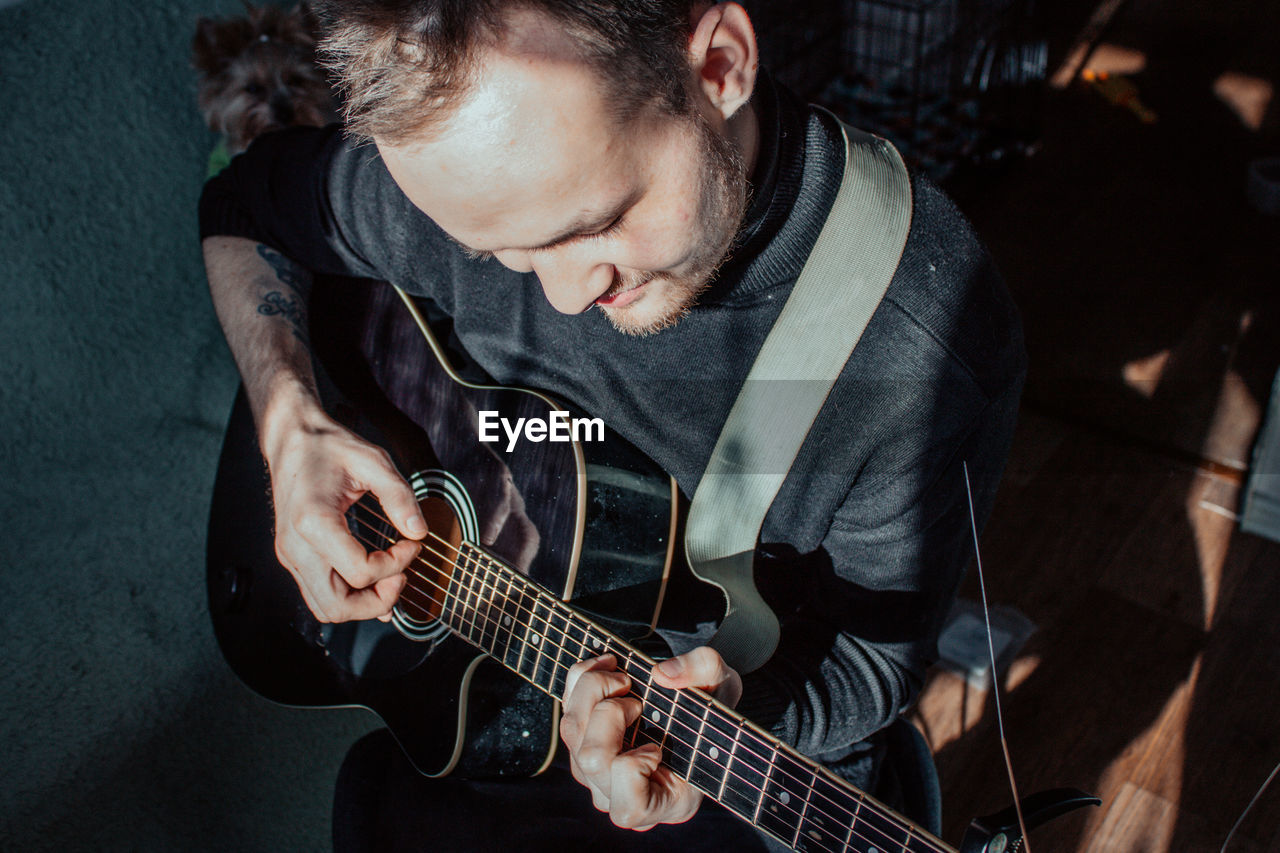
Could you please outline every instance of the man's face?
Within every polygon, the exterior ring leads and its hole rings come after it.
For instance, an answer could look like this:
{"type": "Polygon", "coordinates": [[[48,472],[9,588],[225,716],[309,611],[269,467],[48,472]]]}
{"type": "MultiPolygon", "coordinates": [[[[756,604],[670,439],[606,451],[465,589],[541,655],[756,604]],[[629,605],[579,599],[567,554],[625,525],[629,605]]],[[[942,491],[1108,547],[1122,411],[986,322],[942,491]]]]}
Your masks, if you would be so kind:
{"type": "Polygon", "coordinates": [[[412,202],[464,247],[493,256],[513,270],[536,273],[549,302],[560,312],[579,313],[597,305],[620,331],[644,335],[673,324],[688,310],[722,261],[740,224],[746,205],[746,168],[728,141],[698,116],[674,117],[649,108],[623,125],[616,120],[597,72],[578,59],[563,34],[535,19],[481,57],[481,76],[449,120],[418,142],[378,146],[390,174],[412,202]]]}

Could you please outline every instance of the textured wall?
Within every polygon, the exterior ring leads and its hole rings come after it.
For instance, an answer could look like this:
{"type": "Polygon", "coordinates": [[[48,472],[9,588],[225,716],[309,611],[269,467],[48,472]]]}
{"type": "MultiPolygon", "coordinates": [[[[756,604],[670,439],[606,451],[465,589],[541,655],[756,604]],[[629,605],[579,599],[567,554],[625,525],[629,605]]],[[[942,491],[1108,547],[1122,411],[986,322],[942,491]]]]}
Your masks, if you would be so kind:
{"type": "Polygon", "coordinates": [[[195,204],[212,140],[197,116],[187,47],[198,14],[234,14],[240,4],[221,0],[147,0],[133,4],[91,0],[28,0],[0,5],[0,285],[0,487],[5,529],[0,539],[0,832],[7,850],[311,850],[327,848],[331,781],[347,745],[373,722],[365,712],[304,712],[276,708],[248,693],[222,665],[204,610],[203,554],[209,491],[235,375],[206,296],[196,234],[195,204]]]}

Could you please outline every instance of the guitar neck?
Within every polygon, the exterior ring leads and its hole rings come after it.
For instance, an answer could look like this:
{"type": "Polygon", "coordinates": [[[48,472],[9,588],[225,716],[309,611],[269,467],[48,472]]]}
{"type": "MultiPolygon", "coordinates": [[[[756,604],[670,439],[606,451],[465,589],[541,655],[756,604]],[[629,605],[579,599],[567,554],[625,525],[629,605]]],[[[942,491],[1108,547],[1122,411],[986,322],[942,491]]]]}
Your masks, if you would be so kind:
{"type": "Polygon", "coordinates": [[[735,814],[797,850],[860,853],[934,853],[953,849],[761,730],[702,691],[672,689],[652,683],[654,660],[589,620],[522,575],[471,544],[465,543],[455,564],[441,616],[453,631],[555,699],[563,699],[567,670],[580,660],[608,653],[617,657],[619,668],[632,678],[632,692],[642,703],[641,719],[628,731],[629,747],[645,742],[660,744],[667,767],[735,814]]]}

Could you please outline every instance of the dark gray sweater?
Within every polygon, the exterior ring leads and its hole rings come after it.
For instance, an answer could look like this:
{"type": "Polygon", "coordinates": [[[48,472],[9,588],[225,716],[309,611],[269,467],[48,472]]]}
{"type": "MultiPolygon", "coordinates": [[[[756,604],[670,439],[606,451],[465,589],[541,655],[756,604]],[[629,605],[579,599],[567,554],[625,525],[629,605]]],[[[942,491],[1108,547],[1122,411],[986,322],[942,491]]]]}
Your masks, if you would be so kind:
{"type": "MultiPolygon", "coordinates": [[[[936,637],[972,550],[961,462],[968,461],[980,520],[989,510],[1012,434],[1025,364],[1019,317],[988,255],[962,216],[936,187],[916,175],[912,226],[902,260],[889,289],[803,447],[763,525],[761,551],[789,559],[790,568],[757,579],[782,620],[779,654],[761,670],[747,676],[740,709],[807,754],[839,763],[857,743],[892,720],[911,703],[935,654],[936,637]]],[[[387,280],[431,300],[454,321],[455,334],[472,357],[498,382],[547,390],[603,420],[673,475],[686,495],[693,495],[725,418],[759,348],[794,284],[835,196],[843,168],[842,136],[829,117],[808,109],[765,79],[755,97],[763,136],[752,204],[730,260],[692,314],[674,327],[644,339],[622,336],[597,312],[560,315],[547,302],[535,277],[469,258],[399,192],[372,146],[354,147],[336,129],[288,131],[263,138],[207,186],[201,203],[201,235],[228,234],[258,239],[315,271],[387,280]]],[[[849,769],[853,781],[866,785],[865,772],[849,769]]]]}

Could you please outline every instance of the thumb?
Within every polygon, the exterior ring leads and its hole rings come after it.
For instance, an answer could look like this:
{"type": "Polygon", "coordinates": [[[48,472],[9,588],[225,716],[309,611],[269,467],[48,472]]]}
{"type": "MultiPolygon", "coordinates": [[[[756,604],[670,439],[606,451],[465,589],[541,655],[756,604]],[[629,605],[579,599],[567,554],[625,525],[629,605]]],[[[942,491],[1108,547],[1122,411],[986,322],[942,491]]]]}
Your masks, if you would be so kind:
{"type": "Polygon", "coordinates": [[[414,492],[384,454],[379,453],[364,462],[359,471],[353,471],[376,498],[383,508],[388,518],[402,535],[410,539],[421,539],[427,534],[427,526],[414,492]]]}
{"type": "Polygon", "coordinates": [[[742,684],[739,674],[725,663],[722,657],[713,649],[703,646],[662,662],[654,669],[657,680],[664,686],[676,688],[697,688],[706,690],[731,707],[741,698],[742,684]]]}

